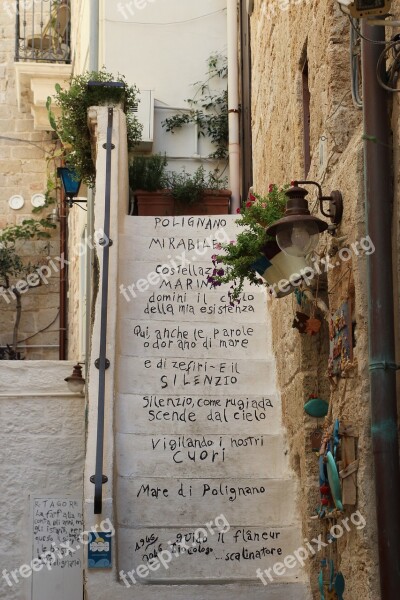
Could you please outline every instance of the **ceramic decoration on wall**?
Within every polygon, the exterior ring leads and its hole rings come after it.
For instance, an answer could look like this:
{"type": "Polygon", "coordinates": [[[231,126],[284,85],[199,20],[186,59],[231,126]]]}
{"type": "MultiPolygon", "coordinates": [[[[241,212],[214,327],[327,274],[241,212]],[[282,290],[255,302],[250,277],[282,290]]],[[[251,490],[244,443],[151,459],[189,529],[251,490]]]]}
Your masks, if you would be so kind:
{"type": "Polygon", "coordinates": [[[34,194],[31,198],[31,203],[33,207],[38,208],[39,208],[45,205],[46,201],[45,196],[42,194],[34,194]]]}
{"type": "Polygon", "coordinates": [[[23,197],[20,195],[14,195],[10,197],[8,202],[10,207],[14,210],[18,210],[22,208],[23,207],[25,202],[23,197]]]}
{"type": "Polygon", "coordinates": [[[339,376],[352,364],[353,356],[352,331],[351,308],[350,299],[342,304],[336,312],[332,316],[329,322],[330,352],[328,366],[328,372],[329,376],[339,376]]]}

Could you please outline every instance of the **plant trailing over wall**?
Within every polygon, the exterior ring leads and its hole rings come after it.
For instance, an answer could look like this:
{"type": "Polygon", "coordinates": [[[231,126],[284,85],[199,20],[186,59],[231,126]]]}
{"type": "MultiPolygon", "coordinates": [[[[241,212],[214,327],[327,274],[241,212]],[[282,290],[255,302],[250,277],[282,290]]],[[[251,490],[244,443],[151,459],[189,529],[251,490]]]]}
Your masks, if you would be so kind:
{"type": "Polygon", "coordinates": [[[190,112],[180,112],[165,120],[162,124],[166,131],[172,133],[188,124],[197,124],[199,137],[208,137],[216,149],[209,157],[215,159],[227,159],[228,155],[229,134],[228,119],[228,92],[226,86],[219,90],[212,88],[212,83],[218,80],[226,80],[228,72],[227,58],[221,54],[215,53],[210,56],[207,63],[208,69],[205,81],[195,83],[196,92],[193,98],[187,100],[190,108],[190,112]]]}
{"type": "Polygon", "coordinates": [[[157,154],[156,155],[146,156],[135,156],[129,167],[129,185],[132,190],[141,190],[151,192],[167,188],[168,186],[168,181],[165,169],[167,164],[167,160],[165,155],[157,154]]]}
{"type": "MultiPolygon", "coordinates": [[[[0,359],[20,359],[21,355],[17,352],[18,332],[22,311],[22,294],[31,287],[36,287],[29,282],[29,275],[34,274],[43,262],[33,263],[24,261],[21,255],[22,243],[28,240],[45,240],[51,237],[48,229],[55,229],[56,225],[45,219],[38,220],[32,219],[26,219],[19,225],[9,226],[0,231],[0,293],[3,298],[14,299],[16,306],[16,316],[14,324],[12,347],[8,346],[0,352],[0,359]]],[[[47,251],[47,245],[42,250],[47,251]]]]}
{"type": "Polygon", "coordinates": [[[93,187],[95,183],[95,165],[92,157],[90,133],[87,122],[87,109],[92,106],[121,103],[127,116],[128,148],[131,149],[140,141],[142,128],[133,112],[137,107],[139,91],[136,86],[128,86],[123,75],[115,76],[102,70],[72,76],[69,89],[63,89],[58,83],[56,86],[55,103],[61,110],[61,117],[57,119],[51,109],[52,100],[48,97],[47,104],[50,124],[61,140],[64,150],[64,159],[77,173],[88,186],[93,187]],[[113,81],[123,83],[125,88],[99,86],[88,89],[89,81],[108,83],[113,81]]]}
{"type": "Polygon", "coordinates": [[[224,283],[233,283],[229,292],[231,305],[238,301],[246,279],[253,285],[266,285],[264,281],[253,268],[254,263],[263,255],[263,251],[268,242],[275,243],[275,238],[268,237],[265,232],[266,227],[282,217],[285,211],[287,199],[285,192],[289,187],[278,188],[275,184],[270,185],[268,196],[252,195],[242,209],[237,209],[241,216],[236,222],[243,228],[239,233],[236,240],[226,244],[219,244],[217,248],[223,250],[221,254],[213,255],[212,259],[213,265],[213,272],[207,281],[213,287],[217,287],[224,283]]]}
{"type": "Polygon", "coordinates": [[[175,201],[181,204],[192,204],[201,201],[205,190],[220,190],[226,188],[227,184],[227,178],[220,178],[218,170],[206,173],[204,167],[200,165],[192,176],[184,170],[180,173],[176,172],[171,172],[169,176],[169,186],[172,192],[172,195],[175,201]]]}

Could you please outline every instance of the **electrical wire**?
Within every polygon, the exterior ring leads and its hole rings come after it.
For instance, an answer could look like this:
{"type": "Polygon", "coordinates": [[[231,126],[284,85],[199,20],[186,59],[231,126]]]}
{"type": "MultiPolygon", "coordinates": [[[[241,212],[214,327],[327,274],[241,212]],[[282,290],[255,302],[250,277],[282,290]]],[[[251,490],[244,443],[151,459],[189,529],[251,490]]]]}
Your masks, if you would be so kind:
{"type": "Polygon", "coordinates": [[[391,42],[386,41],[383,41],[373,40],[364,36],[361,32],[359,28],[356,26],[355,21],[352,17],[343,11],[342,10],[343,14],[346,14],[350,22],[351,26],[355,31],[360,38],[364,39],[364,40],[376,45],[387,45],[391,42]]]}
{"type": "Polygon", "coordinates": [[[360,39],[355,28],[351,26],[350,31],[350,56],[351,78],[351,88],[352,98],[354,106],[358,109],[363,109],[363,102],[360,93],[360,82],[361,78],[360,73],[360,48],[358,43],[360,39]]]}
{"type": "Polygon", "coordinates": [[[383,89],[392,93],[399,93],[400,89],[395,87],[399,78],[400,72],[400,39],[394,39],[382,52],[377,63],[376,71],[378,82],[383,89]],[[386,58],[390,50],[394,50],[393,55],[393,62],[387,72],[387,80],[390,85],[386,85],[381,76],[383,62],[386,58]]]}
{"type": "Polygon", "coordinates": [[[80,208],[85,212],[87,212],[87,208],[86,210],[85,208],[81,206],[79,202],[74,202],[74,204],[78,206],[80,208]]]}
{"type": "MultiPolygon", "coordinates": [[[[42,147],[35,143],[25,139],[18,138],[0,135],[0,139],[2,139],[10,141],[15,141],[23,143],[34,146],[38,148],[44,152],[46,152],[46,150],[42,147]]],[[[42,144],[43,143],[51,143],[52,140],[43,140],[42,144]]]]}
{"type": "Polygon", "coordinates": [[[347,90],[341,99],[339,103],[335,109],[331,112],[325,120],[325,123],[327,123],[338,111],[343,105],[344,101],[351,91],[347,90]]]}
{"type": "Polygon", "coordinates": [[[58,317],[60,313],[60,312],[59,308],[55,317],[47,326],[31,335],[28,337],[18,341],[17,344],[27,341],[31,339],[37,335],[44,332],[45,331],[54,324],[58,317]]]}
{"type": "Polygon", "coordinates": [[[106,21],[115,23],[133,25],[148,25],[153,26],[162,25],[160,26],[169,25],[183,24],[195,21],[204,18],[224,12],[227,9],[225,8],[195,17],[180,21],[166,22],[141,22],[125,20],[125,21],[113,19],[106,19],[106,21]]]}

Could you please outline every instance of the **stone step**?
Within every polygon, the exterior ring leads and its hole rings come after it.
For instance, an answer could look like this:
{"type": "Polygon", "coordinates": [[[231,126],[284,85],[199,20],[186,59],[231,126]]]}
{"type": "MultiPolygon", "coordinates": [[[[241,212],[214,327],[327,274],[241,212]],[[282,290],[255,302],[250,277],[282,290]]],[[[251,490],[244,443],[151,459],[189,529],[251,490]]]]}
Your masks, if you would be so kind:
{"type": "Polygon", "coordinates": [[[249,527],[262,527],[287,526],[295,524],[296,500],[296,485],[292,479],[230,478],[182,478],[174,479],[166,477],[131,478],[125,477],[117,477],[117,510],[120,526],[132,528],[139,523],[144,527],[156,526],[167,527],[173,524],[185,527],[201,526],[209,520],[210,516],[223,514],[229,523],[242,523],[249,527]],[[134,499],[127,508],[125,500],[128,497],[134,499]]]}
{"type": "Polygon", "coordinates": [[[235,222],[237,219],[237,215],[210,216],[160,217],[137,217],[126,215],[121,223],[120,230],[120,234],[127,234],[133,238],[137,236],[154,237],[164,238],[167,237],[185,236],[189,237],[194,236],[203,238],[209,236],[213,237],[218,230],[225,229],[229,235],[233,235],[238,228],[235,222]]]}
{"type": "Polygon", "coordinates": [[[188,356],[189,354],[198,358],[221,358],[240,359],[247,355],[251,355],[255,359],[266,359],[267,332],[261,323],[251,323],[233,326],[226,322],[211,325],[205,322],[181,323],[174,321],[165,322],[161,324],[153,321],[141,321],[126,318],[120,320],[120,351],[123,356],[155,356],[160,351],[164,357],[188,356]]]}
{"type": "Polygon", "coordinates": [[[280,583],[280,578],[276,576],[276,582],[267,582],[266,587],[259,578],[254,582],[232,584],[228,579],[212,583],[202,580],[196,581],[196,585],[176,585],[173,581],[168,585],[146,585],[146,579],[141,580],[138,576],[133,583],[128,577],[122,581],[110,591],[110,587],[97,585],[94,600],[143,600],[153,600],[157,598],[164,600],[242,600],[246,598],[253,600],[313,600],[308,585],[302,581],[280,583]]]}
{"type": "MultiPolygon", "coordinates": [[[[200,292],[175,292],[162,290],[142,292],[138,292],[134,287],[135,298],[127,287],[124,293],[120,292],[118,297],[119,305],[119,314],[121,318],[135,318],[139,320],[146,320],[151,319],[161,322],[179,319],[179,322],[195,322],[220,323],[228,325],[261,322],[266,319],[268,297],[266,293],[253,293],[255,289],[248,286],[249,291],[242,294],[241,303],[231,306],[227,291],[223,292],[220,287],[215,292],[208,289],[200,292]]],[[[269,328],[267,322],[263,326],[270,336],[269,328]]]]}
{"type": "MultiPolygon", "coordinates": [[[[185,582],[198,583],[224,582],[228,568],[230,575],[229,580],[231,584],[237,581],[257,582],[257,569],[271,569],[288,555],[292,554],[294,548],[298,548],[297,542],[301,535],[300,528],[295,526],[274,528],[269,526],[262,528],[250,528],[242,525],[237,527],[229,523],[230,529],[222,534],[216,530],[207,537],[207,541],[199,543],[192,541],[206,538],[203,528],[195,537],[195,527],[188,529],[181,526],[178,530],[178,536],[188,535],[184,540],[189,548],[180,552],[173,545],[171,553],[170,543],[174,543],[177,536],[177,528],[144,528],[136,529],[120,528],[120,566],[125,572],[145,562],[153,547],[162,552],[168,549],[168,554],[163,555],[169,561],[164,568],[162,563],[157,571],[150,572],[145,580],[149,583],[172,581],[176,584],[185,582]],[[147,550],[137,549],[141,540],[151,539],[152,534],[158,540],[147,550]],[[220,539],[223,534],[223,543],[220,539]]],[[[283,566],[280,577],[272,572],[271,577],[275,583],[294,582],[303,577],[300,563],[296,560],[290,569],[283,566]]],[[[210,511],[210,520],[215,515],[210,511]]],[[[261,580],[258,580],[263,588],[261,580]]]]}
{"type": "Polygon", "coordinates": [[[197,259],[194,261],[211,261],[211,255],[221,253],[220,249],[215,246],[220,243],[229,243],[233,237],[232,235],[221,236],[217,239],[216,237],[201,237],[182,235],[161,238],[141,235],[137,236],[122,234],[119,239],[119,253],[121,258],[128,257],[134,260],[142,260],[167,262],[174,259],[177,264],[182,263],[184,259],[197,259]]]}
{"type": "Polygon", "coordinates": [[[239,477],[266,478],[286,478],[289,473],[285,453],[286,449],[282,436],[276,435],[238,435],[234,434],[210,435],[192,434],[190,432],[183,435],[129,434],[116,433],[116,464],[118,475],[125,477],[193,477],[222,478],[229,474],[239,477]]]}
{"type": "MultiPolygon", "coordinates": [[[[167,262],[163,263],[162,259],[157,263],[153,261],[138,261],[121,259],[119,267],[119,286],[120,294],[124,294],[124,298],[135,297],[145,292],[162,291],[168,292],[175,291],[183,293],[200,291],[218,294],[222,292],[229,293],[232,283],[224,284],[213,290],[206,279],[213,274],[213,266],[211,262],[193,263],[184,267],[180,265],[175,267],[167,262]]],[[[266,295],[266,287],[252,285],[246,281],[243,288],[246,293],[266,295]]]]}
{"type": "Polygon", "coordinates": [[[115,427],[119,433],[148,433],[149,429],[156,434],[185,434],[190,427],[190,434],[219,434],[222,428],[229,427],[229,431],[233,434],[251,434],[255,435],[264,434],[277,435],[281,433],[281,402],[278,394],[272,393],[262,396],[226,394],[226,396],[197,396],[186,392],[180,396],[173,394],[147,394],[143,395],[125,394],[118,394],[116,404],[115,427]]]}
{"type": "Polygon", "coordinates": [[[117,392],[124,394],[152,394],[167,393],[180,394],[184,393],[214,395],[239,394],[263,395],[275,392],[275,369],[272,361],[252,359],[231,360],[213,359],[205,360],[194,357],[188,358],[161,358],[157,355],[152,358],[118,356],[118,363],[117,374],[117,392]],[[157,378],[153,375],[156,370],[157,378]]]}

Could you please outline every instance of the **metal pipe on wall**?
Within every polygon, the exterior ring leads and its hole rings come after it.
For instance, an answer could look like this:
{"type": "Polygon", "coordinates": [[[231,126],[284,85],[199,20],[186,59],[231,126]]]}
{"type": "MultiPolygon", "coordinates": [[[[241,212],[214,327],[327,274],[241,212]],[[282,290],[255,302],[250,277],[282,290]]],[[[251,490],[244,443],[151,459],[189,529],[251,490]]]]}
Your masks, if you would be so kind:
{"type": "MultiPolygon", "coordinates": [[[[92,274],[94,255],[91,243],[87,244],[86,263],[86,303],[85,326],[85,350],[86,372],[88,372],[88,362],[90,351],[90,338],[92,322],[92,274]]],[[[89,55],[89,71],[98,71],[99,55],[99,21],[100,17],[99,4],[99,0],[91,0],[90,11],[91,9],[90,32],[89,55]]],[[[94,237],[94,195],[93,190],[89,189],[87,196],[87,229],[86,233],[88,241],[92,241],[94,237]]]]}
{"type": "MultiPolygon", "coordinates": [[[[60,271],[59,292],[60,298],[59,337],[59,360],[66,360],[67,350],[67,293],[68,271],[67,262],[65,262],[61,267],[60,271]]],[[[59,218],[60,216],[60,255],[67,261],[68,259],[68,240],[67,213],[64,190],[61,190],[60,207],[59,218]]]]}
{"type": "MultiPolygon", "coordinates": [[[[389,121],[387,92],[379,85],[376,74],[377,64],[383,46],[362,39],[362,69],[364,112],[364,140],[366,213],[367,231],[375,247],[375,252],[368,256],[369,350],[371,428],[375,479],[381,600],[392,600],[398,597],[400,586],[400,486],[397,401],[396,394],[396,363],[395,354],[392,249],[391,237],[393,205],[392,143],[389,121]]],[[[385,28],[370,25],[362,18],[362,34],[374,42],[385,41],[385,28]]]]}
{"type": "Polygon", "coordinates": [[[89,70],[93,71],[98,70],[99,58],[99,21],[100,17],[99,0],[91,0],[90,9],[91,13],[90,20],[90,29],[89,52],[89,70]]]}
{"type": "Polygon", "coordinates": [[[241,98],[241,121],[240,125],[241,133],[241,183],[242,199],[247,198],[248,193],[253,184],[252,138],[251,97],[252,88],[251,69],[251,34],[250,19],[253,8],[249,2],[242,2],[240,4],[240,57],[241,61],[240,76],[241,98]]]}
{"type": "Polygon", "coordinates": [[[229,170],[230,186],[232,193],[231,212],[235,212],[240,205],[240,138],[239,115],[239,99],[238,48],[238,5],[237,0],[227,0],[227,34],[228,56],[228,104],[229,126],[229,170]]]}

